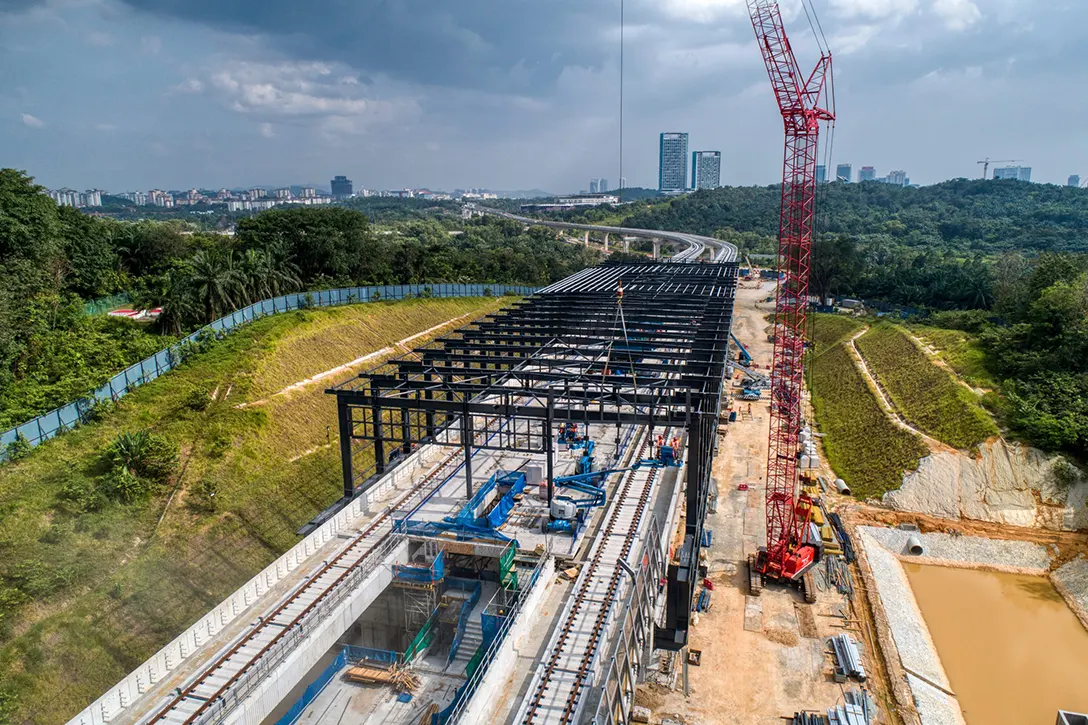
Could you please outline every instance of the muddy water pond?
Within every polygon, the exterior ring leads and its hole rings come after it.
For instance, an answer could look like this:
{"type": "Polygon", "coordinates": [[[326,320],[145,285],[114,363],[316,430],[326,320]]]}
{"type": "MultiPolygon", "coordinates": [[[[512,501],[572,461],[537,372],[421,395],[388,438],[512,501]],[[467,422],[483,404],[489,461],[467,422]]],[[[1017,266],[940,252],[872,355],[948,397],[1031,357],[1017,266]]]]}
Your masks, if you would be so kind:
{"type": "Polygon", "coordinates": [[[968,725],[1052,725],[1059,709],[1088,713],[1088,633],[1047,578],[1042,577],[904,563],[908,579],[968,725]]]}

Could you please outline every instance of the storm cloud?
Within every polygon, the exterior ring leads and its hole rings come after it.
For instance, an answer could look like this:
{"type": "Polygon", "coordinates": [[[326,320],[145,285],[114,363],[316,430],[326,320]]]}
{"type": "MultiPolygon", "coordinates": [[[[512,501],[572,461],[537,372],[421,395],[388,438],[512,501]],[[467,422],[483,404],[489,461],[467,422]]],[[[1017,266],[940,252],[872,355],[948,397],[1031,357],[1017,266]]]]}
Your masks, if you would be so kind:
{"type": "MultiPolygon", "coordinates": [[[[0,153],[47,184],[114,189],[324,182],[335,173],[347,173],[359,186],[390,188],[401,186],[531,188],[565,191],[587,188],[589,177],[618,177],[619,1],[435,0],[270,0],[262,3],[202,0],[0,0],[0,60],[7,70],[0,84],[0,153]]],[[[813,0],[835,57],[837,111],[833,162],[876,165],[879,174],[902,167],[917,183],[978,174],[975,161],[987,157],[1025,159],[1039,180],[1064,181],[1065,175],[1085,170],[1088,144],[1082,131],[1088,63],[1078,50],[1088,38],[1088,2],[1028,0],[813,0]]],[[[724,182],[737,184],[774,183],[781,157],[781,126],[742,0],[626,0],[625,100],[623,172],[631,185],[655,185],[658,132],[689,131],[692,149],[721,149],[724,182]]],[[[802,67],[814,63],[819,52],[798,0],[783,0],[783,10],[802,67]]]]}

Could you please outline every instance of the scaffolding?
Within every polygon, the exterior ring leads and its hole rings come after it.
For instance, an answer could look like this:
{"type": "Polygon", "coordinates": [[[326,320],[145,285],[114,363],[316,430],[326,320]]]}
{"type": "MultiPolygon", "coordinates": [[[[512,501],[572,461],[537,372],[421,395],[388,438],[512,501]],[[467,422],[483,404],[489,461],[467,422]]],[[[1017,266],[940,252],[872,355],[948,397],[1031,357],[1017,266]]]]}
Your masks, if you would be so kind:
{"type": "Polygon", "coordinates": [[[405,631],[410,632],[422,627],[430,620],[438,605],[439,590],[445,578],[445,552],[441,550],[435,541],[422,541],[415,555],[415,564],[405,565],[393,565],[393,584],[402,591],[405,631]]]}

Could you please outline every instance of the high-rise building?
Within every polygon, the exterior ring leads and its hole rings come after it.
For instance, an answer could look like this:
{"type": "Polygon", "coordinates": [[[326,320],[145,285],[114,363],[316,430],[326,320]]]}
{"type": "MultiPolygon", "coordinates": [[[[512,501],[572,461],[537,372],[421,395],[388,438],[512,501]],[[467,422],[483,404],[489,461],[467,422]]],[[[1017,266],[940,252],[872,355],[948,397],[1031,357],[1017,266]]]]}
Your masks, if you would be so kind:
{"type": "Polygon", "coordinates": [[[720,187],[721,151],[694,151],[692,155],[691,189],[711,189],[720,187]]]}
{"type": "Polygon", "coordinates": [[[688,134],[679,132],[666,132],[660,134],[659,161],[659,190],[663,192],[681,192],[685,190],[687,183],[688,134]]]}
{"type": "Polygon", "coordinates": [[[909,184],[909,180],[906,175],[905,171],[900,170],[896,170],[890,172],[886,178],[887,183],[899,186],[906,186],[909,184]]]}
{"type": "Polygon", "coordinates": [[[1067,186],[1072,187],[1080,187],[1081,180],[1079,174],[1073,174],[1068,177],[1067,186]]]}
{"type": "Polygon", "coordinates": [[[599,189],[600,183],[598,178],[593,178],[590,182],[589,188],[589,192],[593,194],[599,193],[599,189]]]}
{"type": "Polygon", "coordinates": [[[83,206],[80,193],[75,190],[67,188],[63,188],[59,190],[52,190],[48,191],[48,195],[56,202],[58,206],[65,206],[78,207],[83,206]]]}
{"type": "Polygon", "coordinates": [[[299,197],[304,199],[309,198],[316,198],[316,189],[312,187],[305,186],[300,189],[299,197]]]}
{"type": "Polygon", "coordinates": [[[337,200],[347,199],[353,195],[353,182],[345,176],[339,175],[333,178],[330,183],[332,197],[337,200]]]}
{"type": "Polygon", "coordinates": [[[601,178],[599,182],[598,193],[606,193],[609,189],[609,183],[607,178],[601,178]]]}
{"type": "Polygon", "coordinates": [[[816,166],[816,177],[817,183],[827,183],[827,167],[821,164],[816,166]]]}
{"type": "Polygon", "coordinates": [[[993,179],[1009,179],[1030,182],[1031,178],[1031,167],[1015,166],[994,168],[993,179]]]}
{"type": "Polygon", "coordinates": [[[839,164],[836,169],[836,181],[846,183],[850,183],[852,180],[852,164],[839,164]]]}
{"type": "Polygon", "coordinates": [[[877,180],[875,167],[871,166],[862,166],[859,172],[858,178],[858,182],[873,181],[877,180]]]}

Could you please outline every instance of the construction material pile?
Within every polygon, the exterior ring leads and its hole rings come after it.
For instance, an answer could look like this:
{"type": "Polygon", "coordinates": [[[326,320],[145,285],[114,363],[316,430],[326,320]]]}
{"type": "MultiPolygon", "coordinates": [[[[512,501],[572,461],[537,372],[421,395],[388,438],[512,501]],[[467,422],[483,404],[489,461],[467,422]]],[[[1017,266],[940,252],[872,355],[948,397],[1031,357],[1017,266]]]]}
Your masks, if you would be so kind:
{"type": "Polygon", "coordinates": [[[835,667],[834,677],[837,682],[843,682],[849,677],[854,677],[860,681],[864,681],[866,676],[859,652],[857,644],[850,635],[844,633],[831,637],[830,641],[836,662],[835,667]]]}
{"type": "Polygon", "coordinates": [[[844,594],[853,600],[854,590],[852,578],[849,568],[841,556],[829,556],[824,558],[824,576],[829,586],[834,586],[840,594],[844,594]]]}
{"type": "Polygon", "coordinates": [[[400,692],[413,692],[420,684],[419,680],[409,669],[400,667],[396,664],[377,663],[367,660],[361,660],[357,665],[348,669],[345,675],[346,679],[352,682],[367,684],[392,685],[400,692]]]}
{"type": "Polygon", "coordinates": [[[828,710],[828,718],[830,725],[869,725],[874,714],[874,708],[866,692],[857,690],[844,692],[845,704],[828,710]]]}

